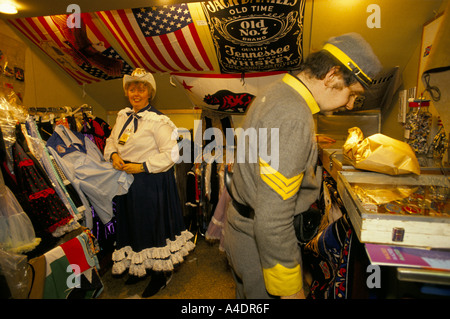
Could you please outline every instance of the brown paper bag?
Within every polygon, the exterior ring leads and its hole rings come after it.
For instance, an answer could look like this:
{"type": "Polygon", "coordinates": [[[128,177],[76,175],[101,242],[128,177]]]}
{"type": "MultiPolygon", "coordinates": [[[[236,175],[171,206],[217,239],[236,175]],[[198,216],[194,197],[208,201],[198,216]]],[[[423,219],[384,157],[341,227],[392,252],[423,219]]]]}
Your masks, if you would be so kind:
{"type": "Polygon", "coordinates": [[[361,130],[357,127],[353,127],[348,130],[349,134],[343,148],[344,155],[352,164],[355,168],[393,175],[399,175],[413,173],[420,176],[420,167],[416,156],[414,152],[408,144],[379,133],[364,138],[361,130]]]}

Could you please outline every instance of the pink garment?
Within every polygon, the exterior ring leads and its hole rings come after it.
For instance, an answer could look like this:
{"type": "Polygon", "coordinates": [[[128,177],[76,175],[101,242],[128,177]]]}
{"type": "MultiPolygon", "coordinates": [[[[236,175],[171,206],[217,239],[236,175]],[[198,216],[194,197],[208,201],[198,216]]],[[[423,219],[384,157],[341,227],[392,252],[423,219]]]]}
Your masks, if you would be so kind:
{"type": "Polygon", "coordinates": [[[220,242],[219,246],[219,250],[224,251],[223,244],[223,240],[224,224],[226,221],[226,214],[229,202],[230,202],[231,198],[227,191],[225,186],[223,186],[221,194],[213,216],[208,226],[205,236],[207,240],[219,240],[220,242]]]}

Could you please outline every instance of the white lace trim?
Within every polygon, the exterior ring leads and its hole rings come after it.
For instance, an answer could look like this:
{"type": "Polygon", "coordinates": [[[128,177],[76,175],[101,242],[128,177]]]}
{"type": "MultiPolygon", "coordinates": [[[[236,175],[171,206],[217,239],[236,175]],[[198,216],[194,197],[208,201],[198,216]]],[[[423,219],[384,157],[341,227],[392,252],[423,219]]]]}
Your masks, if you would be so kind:
{"type": "Polygon", "coordinates": [[[156,271],[170,271],[174,269],[174,265],[178,264],[184,261],[184,257],[188,255],[196,246],[190,240],[193,236],[193,234],[186,230],[181,233],[174,241],[167,239],[165,247],[154,247],[145,249],[139,252],[134,252],[130,246],[126,246],[118,250],[115,250],[112,256],[114,263],[112,270],[113,275],[119,275],[129,269],[129,274],[140,277],[145,276],[146,272],[146,269],[152,269],[156,271]]]}
{"type": "Polygon", "coordinates": [[[75,219],[71,219],[67,224],[60,226],[58,226],[52,234],[53,237],[59,237],[63,236],[63,235],[81,227],[81,226],[75,219]]]}

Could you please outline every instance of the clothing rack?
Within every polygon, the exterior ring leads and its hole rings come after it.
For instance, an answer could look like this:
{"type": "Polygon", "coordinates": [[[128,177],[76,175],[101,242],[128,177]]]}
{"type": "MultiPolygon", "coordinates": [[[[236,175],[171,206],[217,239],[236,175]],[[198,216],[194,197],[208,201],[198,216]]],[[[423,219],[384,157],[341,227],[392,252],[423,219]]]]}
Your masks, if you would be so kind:
{"type": "Polygon", "coordinates": [[[84,104],[82,105],[73,111],[72,114],[75,114],[79,112],[85,113],[88,112],[92,114],[93,110],[93,107],[86,104],[84,104]]]}
{"type": "Polygon", "coordinates": [[[28,111],[36,113],[40,112],[45,113],[65,113],[71,115],[72,115],[79,112],[91,112],[92,114],[93,108],[93,107],[86,104],[84,104],[73,111],[72,112],[72,108],[68,106],[58,107],[28,107],[28,111]]]}
{"type": "Polygon", "coordinates": [[[46,113],[69,113],[72,111],[70,107],[29,107],[28,110],[29,112],[33,112],[35,113],[39,112],[46,113]]]}

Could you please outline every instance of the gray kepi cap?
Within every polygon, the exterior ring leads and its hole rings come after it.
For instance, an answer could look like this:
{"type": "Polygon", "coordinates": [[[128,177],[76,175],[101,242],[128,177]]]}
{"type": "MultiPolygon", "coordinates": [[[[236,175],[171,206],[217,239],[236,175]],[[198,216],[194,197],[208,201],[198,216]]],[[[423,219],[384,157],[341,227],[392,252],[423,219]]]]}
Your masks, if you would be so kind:
{"type": "Polygon", "coordinates": [[[360,35],[356,33],[349,33],[339,36],[330,38],[326,43],[322,49],[326,51],[351,71],[358,81],[365,87],[367,87],[371,85],[375,76],[381,71],[382,66],[376,55],[374,53],[369,43],[360,35]]]}

